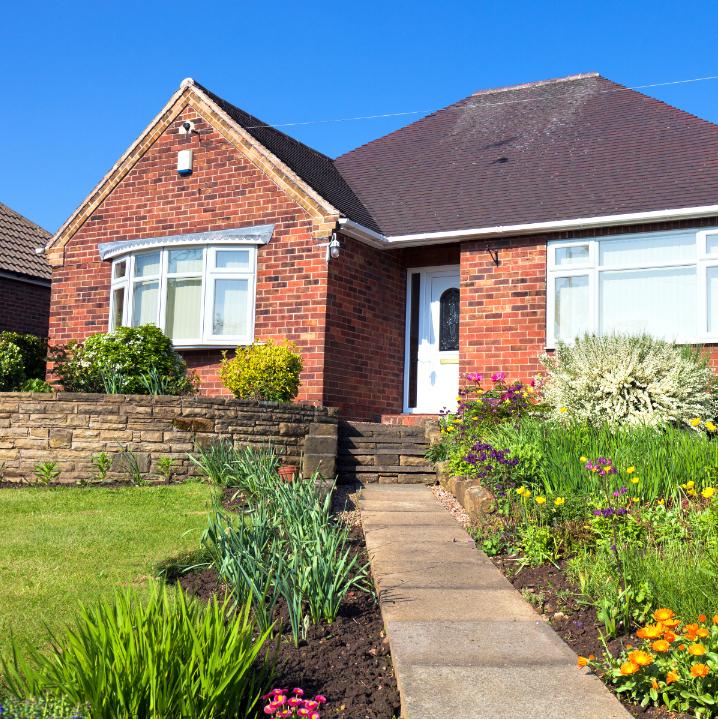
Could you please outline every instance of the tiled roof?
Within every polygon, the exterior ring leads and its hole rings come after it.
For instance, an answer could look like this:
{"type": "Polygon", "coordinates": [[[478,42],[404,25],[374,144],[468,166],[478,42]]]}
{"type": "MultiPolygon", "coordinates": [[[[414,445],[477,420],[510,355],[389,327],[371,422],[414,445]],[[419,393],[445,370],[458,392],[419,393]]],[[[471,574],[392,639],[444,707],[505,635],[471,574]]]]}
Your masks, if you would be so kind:
{"type": "Polygon", "coordinates": [[[349,186],[335,166],[332,159],[272,127],[213,93],[195,81],[194,84],[211,99],[235,121],[300,177],[322,197],[346,216],[370,229],[377,230],[374,220],[349,186]]]}
{"type": "Polygon", "coordinates": [[[466,229],[718,204],[718,126],[599,76],[593,74],[480,92],[336,159],[334,163],[385,235],[393,235],[466,229]]]}
{"type": "Polygon", "coordinates": [[[0,202],[0,270],[6,271],[43,279],[51,279],[51,269],[44,256],[36,253],[35,248],[44,246],[52,235],[45,230],[0,202]]]}

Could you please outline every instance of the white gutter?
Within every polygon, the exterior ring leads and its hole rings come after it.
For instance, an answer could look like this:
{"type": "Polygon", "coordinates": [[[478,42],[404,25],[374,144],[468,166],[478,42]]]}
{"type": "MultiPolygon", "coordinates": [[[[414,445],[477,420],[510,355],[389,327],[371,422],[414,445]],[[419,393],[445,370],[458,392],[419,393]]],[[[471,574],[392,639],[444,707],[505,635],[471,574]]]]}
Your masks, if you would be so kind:
{"type": "Polygon", "coordinates": [[[373,231],[345,218],[339,220],[342,231],[346,234],[373,246],[385,249],[393,247],[406,247],[453,242],[474,239],[533,234],[566,230],[631,224],[681,220],[718,215],[718,205],[704,206],[599,216],[552,221],[435,232],[388,236],[373,231]]]}

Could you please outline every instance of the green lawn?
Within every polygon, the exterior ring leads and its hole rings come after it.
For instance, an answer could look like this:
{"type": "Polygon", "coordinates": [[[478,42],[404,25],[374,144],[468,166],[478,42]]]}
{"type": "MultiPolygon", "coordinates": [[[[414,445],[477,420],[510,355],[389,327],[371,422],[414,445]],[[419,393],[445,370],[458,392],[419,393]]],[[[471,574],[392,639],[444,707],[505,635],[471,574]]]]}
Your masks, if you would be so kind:
{"type": "Polygon", "coordinates": [[[211,489],[204,484],[188,483],[169,486],[110,488],[29,488],[0,490],[0,653],[8,649],[8,632],[37,644],[45,638],[44,623],[57,628],[70,619],[79,600],[90,601],[121,586],[145,584],[159,562],[198,547],[199,538],[205,526],[211,499],[211,489]]]}

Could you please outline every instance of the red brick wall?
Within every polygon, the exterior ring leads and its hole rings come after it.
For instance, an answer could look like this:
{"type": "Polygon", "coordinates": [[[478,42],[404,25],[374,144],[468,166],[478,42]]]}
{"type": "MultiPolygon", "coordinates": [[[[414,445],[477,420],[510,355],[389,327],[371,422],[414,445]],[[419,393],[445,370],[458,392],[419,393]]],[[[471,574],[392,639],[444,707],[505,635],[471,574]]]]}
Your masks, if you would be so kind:
{"type": "Polygon", "coordinates": [[[376,420],[381,414],[401,412],[403,403],[405,296],[406,272],[399,253],[377,250],[343,236],[341,255],[329,263],[329,288],[327,316],[325,384],[325,404],[341,408],[343,416],[359,419],[376,420]]]}
{"type": "Polygon", "coordinates": [[[50,305],[50,286],[43,286],[3,277],[0,280],[0,330],[8,330],[32,334],[42,337],[47,337],[50,305]]]}
{"type": "MultiPolygon", "coordinates": [[[[473,370],[487,374],[503,370],[512,378],[528,380],[540,369],[539,357],[545,350],[546,304],[546,243],[552,240],[704,227],[715,227],[718,223],[717,217],[637,226],[622,226],[570,231],[503,240],[464,242],[461,247],[460,377],[473,370]],[[495,267],[487,247],[498,249],[500,264],[495,267]]],[[[705,346],[711,357],[711,364],[718,370],[718,345],[705,346]]]]}
{"type": "MultiPolygon", "coordinates": [[[[323,396],[323,373],[322,350],[324,343],[327,267],[323,250],[312,236],[312,222],[307,213],[190,108],[186,108],[172,126],[163,134],[65,246],[64,265],[53,272],[50,344],[61,344],[73,339],[80,340],[92,333],[107,330],[110,275],[110,263],[99,261],[98,243],[273,223],[276,227],[270,243],[259,248],[255,334],[256,339],[292,339],[299,346],[305,362],[300,399],[320,403],[323,396]],[[193,148],[193,174],[181,178],[175,170],[178,149],[193,148]],[[200,136],[178,135],[177,129],[185,119],[195,120],[200,136]]],[[[216,376],[221,351],[186,351],[187,363],[201,375],[203,393],[215,394],[224,391],[216,376]]]]}

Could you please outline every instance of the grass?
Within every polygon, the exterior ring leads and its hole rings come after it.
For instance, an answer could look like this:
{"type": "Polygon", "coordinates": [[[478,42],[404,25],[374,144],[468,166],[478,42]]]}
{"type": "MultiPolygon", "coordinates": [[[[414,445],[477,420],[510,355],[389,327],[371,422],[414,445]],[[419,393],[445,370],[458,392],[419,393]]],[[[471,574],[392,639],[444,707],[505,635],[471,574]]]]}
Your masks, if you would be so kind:
{"type": "Polygon", "coordinates": [[[34,488],[0,489],[0,654],[8,649],[10,631],[20,640],[36,645],[45,638],[44,624],[57,629],[73,617],[78,600],[88,602],[110,594],[118,587],[144,587],[161,561],[198,548],[201,535],[206,525],[212,492],[208,486],[196,482],[169,486],[113,488],[34,488]]]}

